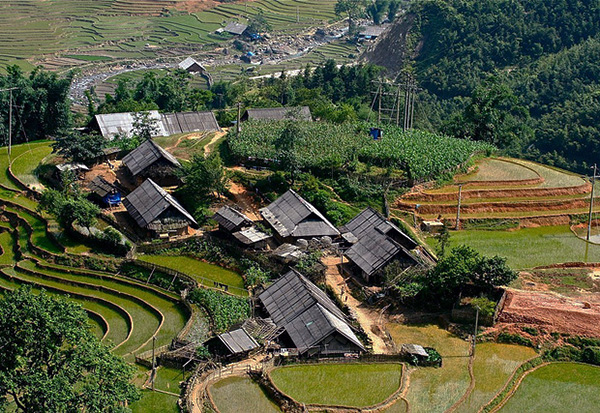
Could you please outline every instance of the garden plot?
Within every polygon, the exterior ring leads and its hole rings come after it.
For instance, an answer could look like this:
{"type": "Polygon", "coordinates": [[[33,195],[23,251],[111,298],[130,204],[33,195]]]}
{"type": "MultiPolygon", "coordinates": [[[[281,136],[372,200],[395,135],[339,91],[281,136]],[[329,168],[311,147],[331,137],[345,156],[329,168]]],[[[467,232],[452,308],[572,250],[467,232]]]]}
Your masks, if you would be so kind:
{"type": "Polygon", "coordinates": [[[597,412],[600,404],[600,368],[594,366],[571,363],[552,363],[535,370],[526,375],[514,394],[500,410],[502,413],[539,412],[555,412],[568,411],[582,413],[590,413],[597,412]]]}
{"type": "Polygon", "coordinates": [[[209,389],[209,391],[213,401],[221,413],[255,412],[268,413],[277,413],[281,411],[277,405],[271,401],[259,385],[247,377],[231,377],[222,380],[212,385],[209,389]]]}
{"type": "Polygon", "coordinates": [[[277,387],[286,394],[301,403],[359,407],[371,406],[382,402],[400,388],[402,379],[402,366],[398,364],[353,364],[325,364],[290,366],[275,369],[270,374],[271,378],[277,387]]]}

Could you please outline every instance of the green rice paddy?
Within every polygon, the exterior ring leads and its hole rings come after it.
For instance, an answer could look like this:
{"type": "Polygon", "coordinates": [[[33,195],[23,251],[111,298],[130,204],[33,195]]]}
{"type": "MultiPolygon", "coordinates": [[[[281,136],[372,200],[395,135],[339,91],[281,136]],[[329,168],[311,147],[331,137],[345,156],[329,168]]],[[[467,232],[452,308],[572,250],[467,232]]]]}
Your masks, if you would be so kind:
{"type": "Polygon", "coordinates": [[[266,413],[276,413],[281,412],[277,405],[270,400],[258,384],[246,377],[231,377],[222,380],[212,385],[209,390],[212,398],[221,413],[255,412],[266,413]]]}
{"type": "Polygon", "coordinates": [[[401,385],[402,368],[400,364],[356,364],[325,364],[290,366],[275,369],[270,374],[273,381],[280,390],[302,403],[310,403],[359,407],[364,407],[380,403],[393,394],[401,385]]]}
{"type": "Polygon", "coordinates": [[[537,413],[548,412],[562,412],[567,411],[581,413],[592,413],[597,412],[600,405],[600,367],[571,363],[553,363],[537,369],[526,376],[514,394],[508,401],[501,410],[502,413],[525,412],[537,413]]]}
{"type": "MultiPolygon", "coordinates": [[[[559,226],[546,226],[505,231],[465,230],[451,232],[450,245],[455,246],[463,244],[470,246],[487,256],[499,255],[507,258],[508,264],[515,269],[524,269],[557,263],[572,262],[596,262],[600,260],[600,245],[587,243],[572,233],[567,225],[559,226]]],[[[429,237],[428,242],[433,246],[437,245],[437,240],[429,237]]]]}
{"type": "Polygon", "coordinates": [[[142,255],[138,259],[154,264],[170,268],[174,270],[179,271],[193,278],[201,284],[206,286],[213,287],[215,282],[222,283],[232,287],[229,292],[240,295],[247,295],[246,289],[245,291],[243,278],[238,274],[230,270],[189,257],[185,256],[147,255],[142,255]]]}

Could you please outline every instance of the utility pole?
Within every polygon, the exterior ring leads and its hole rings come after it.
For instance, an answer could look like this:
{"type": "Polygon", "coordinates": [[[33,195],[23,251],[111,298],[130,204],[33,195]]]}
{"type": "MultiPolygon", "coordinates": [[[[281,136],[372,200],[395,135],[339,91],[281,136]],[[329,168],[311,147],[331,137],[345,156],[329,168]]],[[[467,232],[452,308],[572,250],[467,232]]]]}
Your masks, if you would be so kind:
{"type": "Polygon", "coordinates": [[[237,105],[237,115],[236,132],[238,137],[239,137],[241,130],[241,102],[238,102],[237,105]]]}
{"type": "Polygon", "coordinates": [[[12,136],[12,91],[18,89],[17,87],[11,87],[13,88],[9,88],[0,90],[0,92],[9,91],[9,122],[8,141],[8,155],[11,156],[12,136]]]}
{"type": "Polygon", "coordinates": [[[595,181],[597,173],[597,164],[594,164],[593,169],[592,181],[591,182],[592,186],[590,196],[590,205],[589,209],[588,226],[586,240],[589,241],[590,239],[591,230],[593,213],[594,199],[594,193],[595,181]]]}
{"type": "Polygon", "coordinates": [[[462,190],[462,185],[463,184],[459,185],[458,200],[457,210],[456,223],[456,228],[454,228],[458,231],[460,227],[460,210],[461,206],[462,190]]]}
{"type": "Polygon", "coordinates": [[[298,7],[297,5],[296,10],[297,23],[299,23],[299,5],[298,7]]]}
{"type": "Polygon", "coordinates": [[[155,349],[156,335],[154,335],[152,339],[152,388],[153,392],[155,388],[156,366],[155,353],[155,349]]]}
{"type": "Polygon", "coordinates": [[[478,322],[479,312],[480,310],[478,306],[476,306],[476,312],[475,325],[473,339],[472,355],[474,358],[475,354],[476,340],[478,328],[478,322]]]}

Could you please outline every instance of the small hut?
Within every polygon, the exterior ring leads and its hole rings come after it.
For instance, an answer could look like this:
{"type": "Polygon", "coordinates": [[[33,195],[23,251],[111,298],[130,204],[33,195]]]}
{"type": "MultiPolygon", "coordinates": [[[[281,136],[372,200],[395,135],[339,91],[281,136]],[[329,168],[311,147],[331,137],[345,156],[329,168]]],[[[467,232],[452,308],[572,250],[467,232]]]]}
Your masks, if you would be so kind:
{"type": "Polygon", "coordinates": [[[226,205],[221,208],[213,215],[213,219],[219,224],[219,230],[225,233],[231,234],[253,225],[253,221],[245,215],[231,207],[226,205]]]}
{"type": "Polygon", "coordinates": [[[206,348],[213,354],[220,358],[231,359],[243,359],[253,350],[257,349],[259,346],[255,339],[248,334],[245,329],[239,328],[219,335],[209,340],[205,343],[206,348]]]}
{"type": "Polygon", "coordinates": [[[120,190],[114,185],[110,183],[100,176],[98,176],[92,180],[88,186],[90,193],[90,197],[94,200],[99,203],[103,206],[110,207],[118,206],[122,202],[120,190]]]}
{"type": "Polygon", "coordinates": [[[194,218],[183,208],[175,198],[150,179],[148,179],[137,188],[124,199],[123,203],[130,215],[136,222],[138,226],[146,230],[149,236],[161,238],[190,235],[194,233],[193,228],[198,228],[198,225],[194,218]]]}
{"type": "Polygon", "coordinates": [[[144,180],[149,178],[164,186],[176,185],[180,182],[175,175],[175,171],[182,166],[175,157],[151,140],[147,140],[123,158],[122,163],[133,178],[139,183],[144,180]]]}

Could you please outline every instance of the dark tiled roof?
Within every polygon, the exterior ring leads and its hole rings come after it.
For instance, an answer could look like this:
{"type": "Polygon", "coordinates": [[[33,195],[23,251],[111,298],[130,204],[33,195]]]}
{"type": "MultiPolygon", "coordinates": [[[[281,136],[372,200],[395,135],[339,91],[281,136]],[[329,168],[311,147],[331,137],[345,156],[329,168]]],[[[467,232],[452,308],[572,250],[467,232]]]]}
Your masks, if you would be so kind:
{"type": "Polygon", "coordinates": [[[221,334],[218,337],[221,342],[227,347],[232,354],[236,354],[246,352],[259,347],[258,343],[242,328],[238,329],[221,334]]]}
{"type": "Polygon", "coordinates": [[[304,106],[300,107],[292,107],[270,108],[261,108],[247,109],[243,119],[254,120],[281,120],[292,119],[312,121],[312,116],[308,106],[304,106]]]}
{"type": "Polygon", "coordinates": [[[360,349],[364,349],[362,345],[346,321],[344,314],[323,291],[295,270],[291,270],[281,277],[258,297],[265,307],[274,323],[279,327],[283,327],[299,350],[303,351],[314,346],[334,332],[341,334],[360,349]]]}
{"type": "Polygon", "coordinates": [[[123,203],[129,213],[140,227],[145,228],[160,216],[164,212],[170,208],[174,208],[183,217],[193,225],[197,225],[195,219],[180,205],[178,201],[150,179],[147,179],[137,188],[124,199],[123,203]]]}
{"type": "Polygon", "coordinates": [[[123,158],[122,162],[130,171],[132,175],[136,176],[159,160],[159,159],[163,159],[170,163],[175,167],[181,166],[175,157],[157,144],[152,140],[147,140],[132,151],[123,158]]]}
{"type": "Polygon", "coordinates": [[[107,195],[119,192],[117,188],[112,184],[107,181],[101,176],[98,176],[92,180],[88,186],[88,189],[92,192],[103,198],[107,195]]]}
{"type": "Polygon", "coordinates": [[[339,235],[339,231],[313,206],[302,198],[294,191],[290,189],[280,197],[268,206],[260,210],[262,216],[266,219],[279,235],[285,238],[289,236],[306,238],[328,236],[335,236],[339,235]]]}
{"type": "Polygon", "coordinates": [[[218,224],[222,226],[229,231],[233,231],[243,225],[248,226],[252,225],[253,221],[242,213],[228,206],[223,206],[214,214],[213,218],[218,224]]]}
{"type": "Polygon", "coordinates": [[[407,248],[414,248],[418,245],[397,227],[371,208],[367,208],[345,225],[342,229],[343,232],[352,234],[357,241],[347,250],[345,255],[369,276],[385,266],[401,253],[418,264],[419,262],[407,248]]]}

